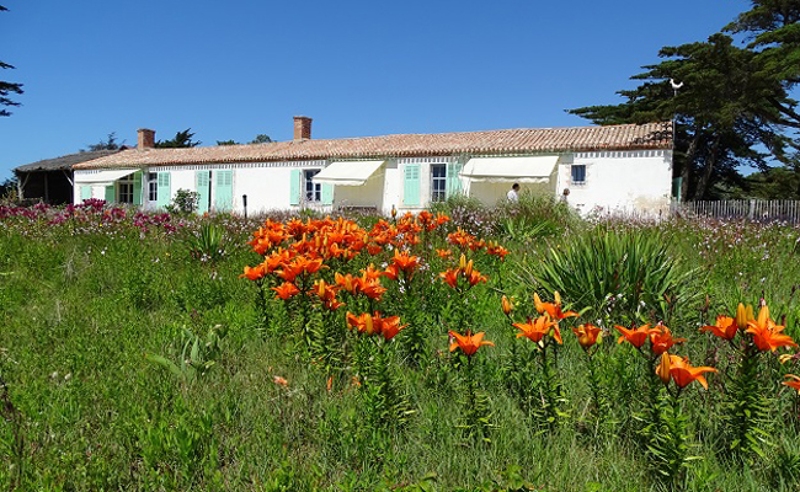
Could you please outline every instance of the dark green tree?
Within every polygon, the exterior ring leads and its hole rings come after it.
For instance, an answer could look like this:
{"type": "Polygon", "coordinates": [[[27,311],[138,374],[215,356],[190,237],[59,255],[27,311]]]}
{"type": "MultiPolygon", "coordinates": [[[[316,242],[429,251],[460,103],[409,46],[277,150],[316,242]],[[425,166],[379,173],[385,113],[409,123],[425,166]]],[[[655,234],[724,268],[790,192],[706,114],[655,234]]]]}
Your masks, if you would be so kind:
{"type": "MultiPolygon", "coordinates": [[[[9,97],[11,94],[15,94],[19,95],[23,94],[22,85],[23,84],[8,82],[0,80],[0,107],[4,106],[9,107],[19,106],[21,104],[14,101],[9,97]]],[[[13,69],[15,67],[0,60],[0,69],[13,69]]],[[[5,109],[0,109],[0,116],[10,116],[12,113],[5,109]]],[[[8,10],[0,4],[0,12],[8,10]]]]}
{"type": "Polygon", "coordinates": [[[116,132],[112,132],[107,135],[107,140],[100,140],[97,144],[88,145],[86,150],[91,151],[114,150],[120,150],[120,145],[116,138],[116,132]]]}
{"type": "MultiPolygon", "coordinates": [[[[717,32],[706,41],[662,48],[659,53],[662,63],[643,67],[646,71],[631,78],[641,82],[635,89],[618,92],[626,101],[617,105],[591,106],[569,111],[599,124],[639,123],[649,121],[674,121],[675,148],[674,161],[675,177],[682,177],[682,197],[690,199],[716,198],[718,189],[742,186],[743,179],[738,170],[743,165],[766,169],[769,156],[788,158],[786,150],[795,142],[787,133],[787,128],[793,128],[797,102],[789,97],[793,84],[794,70],[798,68],[800,53],[796,48],[785,50],[779,70],[775,55],[766,56],[768,51],[776,48],[772,45],[757,45],[759,40],[774,39],[763,34],[756,35],[755,41],[748,46],[738,47],[731,36],[717,32]],[[759,148],[768,150],[769,154],[758,152],[759,148]],[[786,61],[795,56],[794,65],[786,61]]],[[[786,4],[800,4],[800,0],[782,1],[754,1],[754,11],[763,3],[786,4]]],[[[757,25],[769,30],[773,25],[763,21],[757,25]]],[[[743,28],[729,26],[729,31],[736,34],[743,28]]],[[[798,23],[793,19],[793,25],[786,29],[793,31],[798,23]]]]}
{"type": "Polygon", "coordinates": [[[155,143],[155,148],[188,148],[195,147],[201,144],[201,142],[192,140],[195,134],[191,132],[191,128],[188,128],[181,132],[177,132],[174,138],[169,140],[159,141],[155,143]]]}
{"type": "Polygon", "coordinates": [[[235,141],[236,140],[229,139],[231,140],[220,141],[216,141],[217,145],[220,146],[236,145],[240,145],[240,143],[235,141]]]}
{"type": "Polygon", "coordinates": [[[259,134],[250,142],[248,143],[253,144],[255,144],[272,143],[273,141],[268,135],[264,134],[259,134]]]}
{"type": "MultiPolygon", "coordinates": [[[[730,32],[744,35],[749,43],[747,47],[754,52],[763,77],[771,77],[780,83],[784,89],[790,93],[796,90],[800,84],[800,0],[752,0],[752,9],[739,15],[734,22],[730,23],[725,29],[730,32]]],[[[777,133],[769,148],[776,159],[793,169],[797,175],[798,187],[795,193],[800,194],[800,149],[797,132],[800,128],[800,114],[797,109],[797,101],[792,99],[784,99],[769,96],[768,100],[774,113],[774,122],[785,130],[777,133]]]]}

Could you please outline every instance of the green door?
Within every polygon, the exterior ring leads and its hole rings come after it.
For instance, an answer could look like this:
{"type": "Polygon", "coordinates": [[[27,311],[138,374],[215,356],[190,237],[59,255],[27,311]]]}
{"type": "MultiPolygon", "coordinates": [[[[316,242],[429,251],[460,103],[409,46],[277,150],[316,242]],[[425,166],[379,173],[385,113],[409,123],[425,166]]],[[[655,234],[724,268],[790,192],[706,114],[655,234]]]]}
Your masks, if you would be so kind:
{"type": "Polygon", "coordinates": [[[215,173],[215,181],[214,192],[215,198],[214,203],[216,212],[227,212],[232,210],[233,202],[233,170],[220,170],[215,173]]]}
{"type": "Polygon", "coordinates": [[[210,184],[209,171],[196,171],[196,188],[198,195],[197,212],[201,214],[208,212],[210,191],[210,184]]]}
{"type": "Polygon", "coordinates": [[[404,172],[404,179],[403,202],[406,207],[420,206],[420,164],[406,164],[404,172]]]}
{"type": "Polygon", "coordinates": [[[159,172],[157,175],[157,208],[166,208],[171,202],[171,178],[169,172],[159,172]]]}

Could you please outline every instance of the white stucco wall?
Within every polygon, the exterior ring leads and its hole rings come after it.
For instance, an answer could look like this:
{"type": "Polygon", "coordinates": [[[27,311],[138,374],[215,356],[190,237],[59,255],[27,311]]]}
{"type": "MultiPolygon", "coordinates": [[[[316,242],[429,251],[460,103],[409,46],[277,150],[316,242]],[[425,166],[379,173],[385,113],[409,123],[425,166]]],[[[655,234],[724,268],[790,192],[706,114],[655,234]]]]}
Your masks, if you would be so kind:
{"type": "Polygon", "coordinates": [[[670,151],[660,150],[630,151],[579,153],[562,156],[559,164],[558,181],[555,195],[560,196],[565,188],[571,190],[566,201],[584,215],[594,213],[609,214],[620,213],[629,214],[633,213],[654,216],[667,213],[669,209],[672,177],[672,156],[670,151]],[[581,184],[571,183],[571,166],[573,165],[586,165],[585,183],[581,184]]]}
{"type": "MultiPolygon", "coordinates": [[[[571,190],[567,202],[585,215],[597,211],[601,213],[632,212],[655,215],[669,211],[672,171],[671,151],[661,150],[643,151],[570,153],[562,155],[548,183],[538,184],[521,184],[523,192],[558,197],[565,188],[571,190]],[[571,165],[586,165],[586,181],[582,184],[571,183],[571,165]]],[[[242,195],[248,196],[248,213],[253,214],[275,210],[284,210],[300,207],[290,205],[290,182],[293,169],[320,169],[326,166],[326,161],[291,162],[173,167],[156,167],[143,170],[143,196],[145,208],[154,208],[154,204],[147,201],[147,172],[170,172],[170,190],[173,198],[179,189],[196,190],[196,171],[229,169],[233,171],[233,212],[240,213],[244,211],[242,195]]],[[[431,190],[431,165],[455,162],[457,156],[390,159],[361,187],[338,186],[334,189],[333,206],[374,207],[382,214],[388,215],[394,205],[399,212],[422,210],[430,206],[431,190]],[[420,206],[408,207],[403,204],[405,167],[410,164],[420,165],[420,206]]],[[[491,183],[471,182],[462,177],[461,184],[463,192],[490,206],[504,199],[512,182],[491,183]]],[[[92,189],[92,198],[105,199],[105,187],[96,184],[92,189]]],[[[75,184],[74,203],[81,203],[80,183],[75,184]]],[[[211,194],[212,212],[215,201],[215,188],[212,177],[211,194]]],[[[311,204],[324,211],[332,208],[311,204]]],[[[77,178],[82,171],[76,171],[77,178]]]]}

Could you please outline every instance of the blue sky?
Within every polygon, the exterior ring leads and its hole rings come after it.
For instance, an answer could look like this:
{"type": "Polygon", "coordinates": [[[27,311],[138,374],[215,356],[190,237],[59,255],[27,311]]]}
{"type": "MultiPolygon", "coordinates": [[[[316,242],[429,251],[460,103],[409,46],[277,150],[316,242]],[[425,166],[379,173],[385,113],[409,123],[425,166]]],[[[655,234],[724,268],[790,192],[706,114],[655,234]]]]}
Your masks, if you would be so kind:
{"type": "Polygon", "coordinates": [[[203,145],[215,145],[217,140],[251,141],[258,133],[280,140],[292,139],[292,116],[302,115],[313,117],[312,138],[337,138],[402,133],[430,133],[509,128],[579,126],[589,123],[563,110],[588,105],[621,102],[615,91],[635,86],[628,78],[647,64],[656,63],[659,47],[704,40],[750,6],[747,0],[597,1],[546,2],[498,0],[493,2],[416,0],[397,2],[365,1],[207,1],[146,0],[126,1],[0,0],[10,11],[0,13],[0,59],[17,69],[0,71],[0,79],[24,84],[25,94],[14,99],[22,103],[9,118],[0,118],[0,182],[18,165],[76,152],[116,131],[118,140],[135,145],[137,127],[154,128],[157,139],[168,139],[189,126],[203,145]]]}

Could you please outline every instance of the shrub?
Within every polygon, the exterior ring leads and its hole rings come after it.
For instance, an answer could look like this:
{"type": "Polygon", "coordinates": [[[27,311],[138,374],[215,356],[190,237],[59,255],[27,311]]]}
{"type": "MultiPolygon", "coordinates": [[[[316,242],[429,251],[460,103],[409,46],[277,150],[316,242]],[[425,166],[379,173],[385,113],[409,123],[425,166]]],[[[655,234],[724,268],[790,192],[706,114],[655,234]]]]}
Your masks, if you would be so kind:
{"type": "Polygon", "coordinates": [[[521,282],[532,287],[540,286],[547,291],[558,291],[574,305],[591,307],[593,316],[613,318],[616,323],[629,322],[656,317],[668,323],[673,312],[686,313],[686,307],[698,300],[699,294],[693,281],[699,270],[684,267],[678,259],[670,254],[668,238],[657,232],[646,234],[629,231],[600,230],[568,238],[558,247],[551,247],[542,260],[521,266],[519,277],[521,282]]]}

